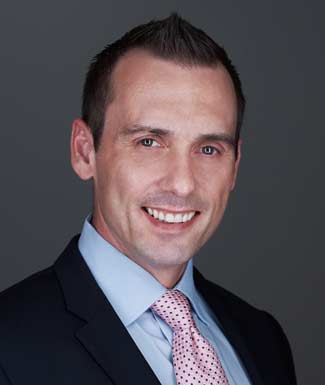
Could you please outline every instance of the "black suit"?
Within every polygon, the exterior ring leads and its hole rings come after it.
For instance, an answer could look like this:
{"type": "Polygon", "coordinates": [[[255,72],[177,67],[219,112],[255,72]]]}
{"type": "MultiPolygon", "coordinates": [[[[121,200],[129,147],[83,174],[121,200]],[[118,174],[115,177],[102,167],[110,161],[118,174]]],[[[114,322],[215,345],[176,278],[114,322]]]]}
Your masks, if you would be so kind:
{"type": "MultiPolygon", "coordinates": [[[[110,385],[153,385],[159,382],[98,286],[80,255],[76,236],[70,243],[53,266],[32,276],[4,292],[0,296],[0,385],[110,385]]],[[[232,294],[204,279],[200,273],[195,270],[195,284],[220,321],[224,333],[240,357],[253,385],[291,385],[296,383],[291,353],[285,336],[276,321],[269,315],[252,307],[232,294]]]]}

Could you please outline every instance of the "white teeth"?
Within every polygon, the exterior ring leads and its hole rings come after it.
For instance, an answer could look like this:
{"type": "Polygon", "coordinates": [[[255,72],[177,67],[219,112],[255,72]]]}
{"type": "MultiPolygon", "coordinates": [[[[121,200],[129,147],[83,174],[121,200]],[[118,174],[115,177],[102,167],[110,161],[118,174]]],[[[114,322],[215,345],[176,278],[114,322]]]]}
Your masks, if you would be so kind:
{"type": "Polygon", "coordinates": [[[194,217],[195,213],[196,212],[192,212],[188,214],[188,220],[190,220],[194,217]]]}
{"type": "Polygon", "coordinates": [[[195,211],[190,212],[183,214],[176,214],[163,212],[156,209],[149,208],[145,208],[149,214],[160,221],[170,223],[182,223],[190,221],[194,216],[195,215],[195,211]]]}
{"type": "Polygon", "coordinates": [[[182,220],[184,222],[186,222],[188,219],[188,214],[184,214],[182,220]]]}
{"type": "Polygon", "coordinates": [[[170,213],[168,213],[165,218],[166,222],[170,223],[174,223],[175,222],[174,217],[174,215],[170,213]]]}
{"type": "Polygon", "coordinates": [[[182,222],[182,214],[176,214],[175,217],[175,222],[178,223],[182,222]]]}

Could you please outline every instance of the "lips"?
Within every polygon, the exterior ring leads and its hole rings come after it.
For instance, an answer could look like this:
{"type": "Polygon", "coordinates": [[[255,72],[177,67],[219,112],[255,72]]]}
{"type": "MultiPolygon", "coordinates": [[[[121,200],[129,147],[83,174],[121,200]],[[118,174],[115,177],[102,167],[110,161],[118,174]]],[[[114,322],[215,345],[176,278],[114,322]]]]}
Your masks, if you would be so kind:
{"type": "Polygon", "coordinates": [[[143,207],[144,210],[151,216],[160,222],[173,224],[178,223],[185,223],[191,221],[193,218],[197,213],[196,211],[190,211],[179,213],[171,212],[164,210],[155,208],[147,207],[143,207]]]}

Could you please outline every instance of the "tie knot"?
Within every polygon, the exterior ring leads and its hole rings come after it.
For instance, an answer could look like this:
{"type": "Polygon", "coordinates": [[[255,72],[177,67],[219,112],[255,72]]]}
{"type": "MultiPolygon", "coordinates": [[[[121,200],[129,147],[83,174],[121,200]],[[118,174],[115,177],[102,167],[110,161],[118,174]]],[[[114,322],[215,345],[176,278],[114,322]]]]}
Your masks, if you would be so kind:
{"type": "Polygon", "coordinates": [[[177,329],[181,330],[190,328],[192,326],[196,326],[192,317],[190,304],[188,300],[184,294],[177,290],[169,290],[161,297],[151,306],[152,310],[162,318],[173,330],[177,329]]]}

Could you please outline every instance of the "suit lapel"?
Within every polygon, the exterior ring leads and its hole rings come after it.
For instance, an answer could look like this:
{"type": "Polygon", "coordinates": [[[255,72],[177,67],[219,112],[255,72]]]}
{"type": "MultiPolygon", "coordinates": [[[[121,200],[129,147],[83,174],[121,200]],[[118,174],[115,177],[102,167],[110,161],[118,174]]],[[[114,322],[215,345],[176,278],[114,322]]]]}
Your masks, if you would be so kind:
{"type": "Polygon", "coordinates": [[[74,237],[70,243],[56,262],[54,267],[65,298],[67,310],[85,321],[85,325],[75,331],[75,336],[86,350],[104,371],[115,385],[130,385],[136,383],[147,385],[160,385],[156,377],[112,307],[98,286],[79,252],[77,245],[78,237],[74,237]]]}
{"type": "Polygon", "coordinates": [[[203,296],[215,314],[222,327],[223,332],[239,357],[246,370],[252,385],[263,385],[264,383],[258,370],[255,364],[255,361],[248,347],[249,343],[242,335],[239,329],[239,327],[226,309],[223,301],[218,294],[218,287],[215,285],[211,285],[195,268],[194,275],[195,283],[197,288],[203,296]]]}
{"type": "Polygon", "coordinates": [[[136,383],[143,384],[159,384],[159,382],[134,342],[115,314],[111,314],[111,310],[104,310],[85,326],[76,332],[76,336],[85,348],[93,357],[111,379],[114,384],[133,385],[136,383]]]}
{"type": "MultiPolygon", "coordinates": [[[[160,383],[111,306],[98,286],[79,252],[77,244],[79,236],[75,236],[53,266],[55,270],[65,298],[67,310],[84,321],[84,326],[76,330],[75,335],[82,345],[103,370],[115,385],[132,385],[136,383],[143,385],[159,385],[160,383]]],[[[255,363],[253,357],[248,347],[249,343],[241,334],[239,327],[228,312],[218,291],[218,287],[206,281],[196,269],[194,273],[195,284],[216,315],[222,327],[224,333],[240,358],[250,378],[252,385],[264,385],[255,363]]]]}

